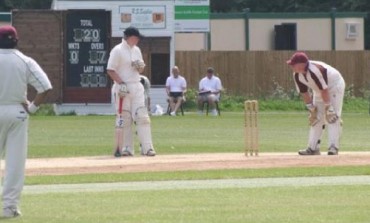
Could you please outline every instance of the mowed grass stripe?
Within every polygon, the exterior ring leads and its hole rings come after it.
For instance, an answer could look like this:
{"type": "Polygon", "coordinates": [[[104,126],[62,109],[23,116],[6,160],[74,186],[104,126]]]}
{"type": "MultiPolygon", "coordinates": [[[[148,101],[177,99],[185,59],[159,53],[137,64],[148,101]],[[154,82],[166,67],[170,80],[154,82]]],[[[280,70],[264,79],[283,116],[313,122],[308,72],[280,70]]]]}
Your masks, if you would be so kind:
{"type": "Polygon", "coordinates": [[[128,182],[108,183],[73,184],[45,185],[39,185],[25,186],[24,191],[25,194],[64,193],[93,192],[116,191],[143,191],[166,190],[198,189],[213,189],[236,188],[251,188],[274,187],[294,187],[315,186],[338,185],[370,185],[370,176],[334,176],[332,177],[301,177],[279,178],[242,179],[227,179],[205,180],[191,180],[169,181],[128,182]]]}

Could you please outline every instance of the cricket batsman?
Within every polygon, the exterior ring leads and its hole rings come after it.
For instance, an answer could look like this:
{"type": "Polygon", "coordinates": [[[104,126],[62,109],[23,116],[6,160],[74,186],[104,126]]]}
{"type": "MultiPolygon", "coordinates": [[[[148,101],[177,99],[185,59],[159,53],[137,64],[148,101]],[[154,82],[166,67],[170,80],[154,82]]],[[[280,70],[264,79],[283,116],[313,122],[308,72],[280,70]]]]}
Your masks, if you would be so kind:
{"type": "Polygon", "coordinates": [[[339,141],[341,133],[341,117],[343,100],[345,88],[345,82],[339,71],[331,66],[323,62],[310,60],[304,52],[297,52],[286,62],[292,68],[294,81],[297,89],[300,93],[309,112],[309,124],[310,126],[308,144],[308,149],[298,151],[299,155],[320,155],[320,142],[323,131],[327,125],[328,133],[328,140],[329,144],[328,151],[328,155],[338,155],[339,147],[339,141]]]}
{"type": "Polygon", "coordinates": [[[107,69],[108,74],[114,82],[112,89],[114,96],[116,108],[115,140],[116,142],[114,155],[117,157],[122,156],[134,156],[134,151],[133,134],[131,134],[133,122],[135,123],[141,149],[141,154],[145,156],[155,156],[156,154],[152,142],[150,119],[147,108],[145,104],[145,99],[144,88],[140,81],[140,74],[144,71],[145,65],[140,48],[136,46],[142,37],[143,37],[137,28],[133,27],[128,27],[124,32],[124,36],[121,43],[117,45],[111,50],[108,62],[107,69]]]}

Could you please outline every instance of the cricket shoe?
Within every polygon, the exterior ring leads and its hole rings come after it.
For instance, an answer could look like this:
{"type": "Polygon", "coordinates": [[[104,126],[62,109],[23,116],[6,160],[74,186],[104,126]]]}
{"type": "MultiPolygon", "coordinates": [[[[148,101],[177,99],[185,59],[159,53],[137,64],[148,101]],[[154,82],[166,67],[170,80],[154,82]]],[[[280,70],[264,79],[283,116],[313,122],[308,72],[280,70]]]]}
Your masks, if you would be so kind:
{"type": "Polygon", "coordinates": [[[218,116],[218,113],[216,109],[213,109],[211,113],[213,117],[214,116],[218,116]]]}
{"type": "Polygon", "coordinates": [[[328,150],[328,155],[338,155],[338,150],[335,146],[331,146],[328,150]]]}
{"type": "Polygon", "coordinates": [[[114,154],[114,157],[121,157],[121,152],[120,154],[119,149],[117,149],[114,154]]]}
{"type": "Polygon", "coordinates": [[[131,148],[128,146],[124,146],[126,147],[122,148],[121,153],[121,155],[125,157],[132,156],[134,155],[132,151],[131,153],[131,148]]]}
{"type": "Polygon", "coordinates": [[[153,149],[149,149],[145,154],[142,152],[142,155],[147,156],[155,156],[156,154],[156,153],[153,149]]]}
{"type": "Polygon", "coordinates": [[[9,208],[4,208],[3,211],[3,217],[6,218],[13,218],[20,217],[22,215],[19,209],[15,207],[7,207],[9,208]]]}
{"type": "Polygon", "coordinates": [[[304,150],[301,150],[297,153],[300,155],[321,155],[320,151],[319,149],[313,150],[310,148],[308,148],[304,150]]]}

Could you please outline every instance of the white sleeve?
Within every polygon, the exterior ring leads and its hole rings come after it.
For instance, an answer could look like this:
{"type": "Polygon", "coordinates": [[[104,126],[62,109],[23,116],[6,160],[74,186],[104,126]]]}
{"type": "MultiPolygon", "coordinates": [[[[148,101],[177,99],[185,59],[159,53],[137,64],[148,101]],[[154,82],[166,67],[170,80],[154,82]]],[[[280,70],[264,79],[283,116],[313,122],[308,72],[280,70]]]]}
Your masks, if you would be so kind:
{"type": "Polygon", "coordinates": [[[221,81],[218,77],[217,80],[217,84],[216,85],[217,89],[215,90],[222,90],[222,86],[221,81]]]}
{"type": "Polygon", "coordinates": [[[169,76],[166,80],[166,84],[165,85],[166,87],[170,87],[170,82],[169,84],[170,80],[170,78],[169,76]]]}
{"type": "Polygon", "coordinates": [[[31,58],[27,61],[30,73],[29,72],[28,84],[29,84],[35,88],[38,93],[42,93],[50,89],[52,89],[52,87],[51,83],[46,74],[36,61],[31,58]]]}
{"type": "Polygon", "coordinates": [[[204,88],[203,83],[203,79],[201,79],[201,81],[199,83],[199,89],[200,91],[204,88]]]}
{"type": "Polygon", "coordinates": [[[110,53],[110,54],[107,65],[107,70],[112,70],[117,71],[118,65],[119,67],[120,57],[120,53],[119,48],[115,47],[114,47],[110,53]]]}

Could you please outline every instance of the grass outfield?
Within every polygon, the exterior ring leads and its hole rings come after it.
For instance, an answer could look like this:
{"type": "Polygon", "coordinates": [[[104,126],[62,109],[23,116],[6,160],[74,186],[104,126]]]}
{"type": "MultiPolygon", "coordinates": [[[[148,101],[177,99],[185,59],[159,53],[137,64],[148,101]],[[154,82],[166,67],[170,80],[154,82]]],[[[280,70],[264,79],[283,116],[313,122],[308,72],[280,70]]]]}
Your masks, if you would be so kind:
{"type": "MultiPolygon", "coordinates": [[[[368,185],[334,185],[330,186],[289,186],[254,188],[193,189],[95,192],[49,193],[37,194],[23,194],[21,205],[24,217],[3,222],[18,222],[37,223],[41,222],[70,223],[100,222],[157,223],[176,222],[229,223],[310,223],[314,222],[331,223],[364,223],[370,221],[369,209],[370,205],[370,189],[368,185]]],[[[244,121],[243,113],[224,113],[219,117],[200,117],[194,114],[187,114],[183,117],[152,117],[152,128],[154,144],[159,154],[239,152],[243,153],[244,142],[243,135],[244,131],[243,127],[244,121]]],[[[29,157],[65,157],[106,155],[112,153],[114,116],[35,116],[30,119],[29,144],[29,157]]],[[[239,179],[254,178],[369,175],[370,166],[355,166],[351,167],[317,167],[222,170],[142,173],[98,174],[67,176],[34,176],[26,178],[26,185],[72,184],[106,182],[147,182],[149,187],[151,181],[192,180],[207,179],[239,179]]],[[[293,152],[306,145],[308,130],[306,113],[269,113],[261,112],[260,117],[260,150],[264,152],[293,152]]],[[[370,123],[369,114],[344,114],[344,132],[341,143],[343,151],[366,151],[370,149],[369,135],[370,123]]],[[[324,137],[323,144],[327,141],[324,137]]]]}
{"type": "Polygon", "coordinates": [[[45,184],[49,185],[56,184],[73,184],[96,183],[132,182],[159,181],[180,180],[178,181],[189,180],[225,179],[237,179],[260,178],[293,177],[303,177],[326,176],[345,176],[366,175],[370,175],[370,164],[367,166],[321,167],[306,167],[284,168],[248,169],[236,169],[193,171],[175,171],[131,173],[93,174],[72,175],[50,176],[32,176],[26,177],[26,185],[41,185],[45,184]]]}
{"type": "Polygon", "coordinates": [[[314,222],[331,223],[362,223],[369,222],[369,215],[370,199],[366,199],[370,194],[370,187],[358,185],[348,186],[333,186],[292,187],[290,186],[278,187],[246,188],[208,189],[195,189],[128,191],[124,191],[72,193],[52,193],[32,195],[27,194],[23,196],[22,209],[25,216],[10,222],[18,222],[37,223],[41,222],[58,223],[89,223],[94,222],[111,223],[115,222],[150,223],[196,222],[209,223],[243,223],[247,222],[258,223],[310,223],[314,222]]]}
{"type": "MultiPolygon", "coordinates": [[[[159,117],[152,117],[152,131],[154,144],[158,154],[204,153],[221,152],[243,152],[244,144],[244,118],[243,113],[230,113],[224,112],[221,117],[201,117],[194,114],[188,114],[176,117],[163,116],[159,117]]],[[[30,121],[29,142],[29,157],[64,157],[106,155],[112,153],[114,128],[114,116],[33,116],[30,121]]],[[[298,148],[304,148],[307,143],[308,129],[307,112],[291,112],[267,113],[263,112],[259,114],[260,138],[260,152],[296,152],[298,148]]],[[[358,113],[345,113],[343,117],[344,125],[343,135],[341,141],[341,151],[370,151],[370,143],[368,139],[370,130],[370,118],[368,114],[358,113]]],[[[325,133],[321,144],[326,148],[327,138],[325,133]]]]}

